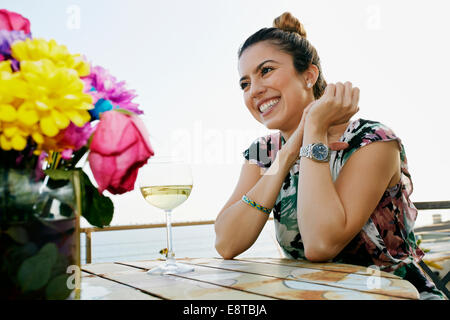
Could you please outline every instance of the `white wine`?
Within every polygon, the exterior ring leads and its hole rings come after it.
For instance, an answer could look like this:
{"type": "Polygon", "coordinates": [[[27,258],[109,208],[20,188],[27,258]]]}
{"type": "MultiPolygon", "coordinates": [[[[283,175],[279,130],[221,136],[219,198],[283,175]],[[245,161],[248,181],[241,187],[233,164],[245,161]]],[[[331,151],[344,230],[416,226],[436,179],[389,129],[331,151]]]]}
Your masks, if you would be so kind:
{"type": "Polygon", "coordinates": [[[190,194],[192,189],[192,185],[169,185],[165,186],[157,186],[141,187],[141,192],[147,202],[156,207],[165,210],[171,210],[175,208],[181,204],[186,201],[190,194]]]}

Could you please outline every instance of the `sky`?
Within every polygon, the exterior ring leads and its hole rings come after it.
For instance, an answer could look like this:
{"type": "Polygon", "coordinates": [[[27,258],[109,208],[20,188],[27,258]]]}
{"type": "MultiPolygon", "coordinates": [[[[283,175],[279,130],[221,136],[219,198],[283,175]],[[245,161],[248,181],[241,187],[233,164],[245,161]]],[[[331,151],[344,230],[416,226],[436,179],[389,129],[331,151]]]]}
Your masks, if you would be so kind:
{"type": "MultiPolygon", "coordinates": [[[[448,97],[450,62],[450,47],[448,39],[450,2],[435,0],[424,1],[326,0],[311,1],[293,0],[213,0],[170,1],[118,0],[0,0],[0,7],[21,13],[31,21],[33,37],[51,39],[67,46],[70,52],[84,54],[93,65],[101,65],[139,94],[135,100],[144,112],[143,119],[150,134],[150,140],[157,155],[181,155],[191,164],[194,184],[190,199],[174,210],[173,221],[213,220],[231,195],[237,181],[243,161],[242,152],[258,137],[269,131],[255,120],[245,107],[239,82],[237,50],[247,37],[261,28],[271,26],[273,19],[288,10],[304,24],[310,41],[318,51],[326,81],[330,83],[350,81],[360,89],[360,112],[354,117],[379,121],[388,126],[402,139],[414,185],[412,201],[434,201],[449,200],[450,171],[448,166],[450,155],[448,125],[450,103],[448,97]]],[[[165,222],[163,212],[146,204],[137,188],[129,193],[111,196],[116,208],[112,225],[165,222]]],[[[431,212],[420,213],[416,224],[431,222],[431,212]]],[[[84,169],[90,174],[88,164],[84,169]]]]}

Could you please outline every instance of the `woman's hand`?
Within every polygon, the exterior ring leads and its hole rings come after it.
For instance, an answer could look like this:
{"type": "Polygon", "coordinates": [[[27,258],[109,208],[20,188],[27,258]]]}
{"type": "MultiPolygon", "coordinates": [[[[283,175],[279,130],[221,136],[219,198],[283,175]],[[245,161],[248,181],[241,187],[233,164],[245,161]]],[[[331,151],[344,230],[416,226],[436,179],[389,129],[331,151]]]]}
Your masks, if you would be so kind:
{"type": "MultiPolygon", "coordinates": [[[[291,166],[298,158],[303,139],[303,135],[308,115],[311,109],[317,102],[317,100],[314,100],[304,109],[301,120],[297,128],[285,144],[282,149],[289,155],[289,162],[291,166]]],[[[329,144],[330,149],[337,151],[345,149],[349,146],[347,142],[334,142],[329,144]]]]}
{"type": "Polygon", "coordinates": [[[358,104],[359,100],[359,88],[353,87],[351,82],[345,82],[345,85],[339,82],[335,84],[328,84],[322,97],[314,102],[309,106],[310,108],[305,121],[308,127],[312,126],[316,130],[322,133],[326,133],[329,127],[342,124],[348,122],[353,115],[359,110],[358,104]]]}

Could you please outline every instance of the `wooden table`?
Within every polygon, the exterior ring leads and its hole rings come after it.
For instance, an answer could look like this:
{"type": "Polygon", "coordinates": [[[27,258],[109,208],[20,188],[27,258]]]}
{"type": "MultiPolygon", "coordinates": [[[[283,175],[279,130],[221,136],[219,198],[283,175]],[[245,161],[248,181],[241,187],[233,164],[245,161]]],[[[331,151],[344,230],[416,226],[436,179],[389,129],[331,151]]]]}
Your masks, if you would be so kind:
{"type": "Polygon", "coordinates": [[[267,300],[365,300],[418,299],[419,295],[415,287],[407,281],[391,274],[353,265],[330,263],[312,263],[307,261],[272,258],[246,258],[230,260],[215,258],[184,258],[177,261],[192,265],[195,271],[179,275],[150,275],[145,272],[149,269],[164,262],[159,260],[145,261],[88,264],[82,266],[81,299],[86,300],[104,299],[109,300],[119,299],[148,300],[267,300]]]}

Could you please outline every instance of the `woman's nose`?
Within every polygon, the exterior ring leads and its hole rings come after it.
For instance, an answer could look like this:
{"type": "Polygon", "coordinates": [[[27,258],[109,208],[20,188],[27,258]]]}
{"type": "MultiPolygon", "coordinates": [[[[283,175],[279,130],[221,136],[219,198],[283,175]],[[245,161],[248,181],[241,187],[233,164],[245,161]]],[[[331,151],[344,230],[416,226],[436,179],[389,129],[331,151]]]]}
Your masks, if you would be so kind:
{"type": "Polygon", "coordinates": [[[252,98],[258,98],[263,94],[266,92],[267,88],[259,81],[254,81],[251,86],[250,90],[250,94],[252,98]]]}

